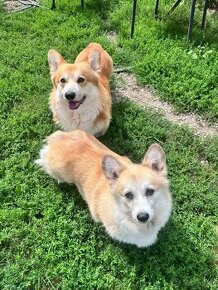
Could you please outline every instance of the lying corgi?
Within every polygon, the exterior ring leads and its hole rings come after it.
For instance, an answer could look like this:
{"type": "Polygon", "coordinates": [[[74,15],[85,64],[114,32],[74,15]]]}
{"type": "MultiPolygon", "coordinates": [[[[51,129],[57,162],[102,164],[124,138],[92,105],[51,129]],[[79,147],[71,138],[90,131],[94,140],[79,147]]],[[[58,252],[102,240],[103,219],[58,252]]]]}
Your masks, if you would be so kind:
{"type": "Polygon", "coordinates": [[[51,80],[53,84],[53,89],[50,95],[50,106],[53,113],[53,120],[62,127],[64,131],[69,131],[77,129],[81,129],[89,132],[94,135],[102,135],[105,133],[109,126],[111,118],[111,96],[109,84],[109,79],[113,70],[113,61],[106,51],[97,43],[90,43],[77,57],[74,63],[70,64],[65,61],[61,54],[53,49],[50,49],[48,53],[48,59],[50,70],[51,80]]]}
{"type": "Polygon", "coordinates": [[[95,137],[84,131],[77,130],[70,132],[64,132],[58,131],[49,136],[46,144],[40,152],[40,158],[36,161],[47,173],[60,182],[74,183],[77,187],[82,196],[87,203],[92,216],[95,221],[103,223],[106,230],[111,237],[122,242],[133,244],[139,247],[147,247],[155,243],[159,231],[166,223],[170,217],[172,201],[168,183],[166,165],[166,158],[163,149],[157,144],[151,145],[145,155],[141,164],[134,164],[126,157],[121,157],[99,142],[95,137]]]}

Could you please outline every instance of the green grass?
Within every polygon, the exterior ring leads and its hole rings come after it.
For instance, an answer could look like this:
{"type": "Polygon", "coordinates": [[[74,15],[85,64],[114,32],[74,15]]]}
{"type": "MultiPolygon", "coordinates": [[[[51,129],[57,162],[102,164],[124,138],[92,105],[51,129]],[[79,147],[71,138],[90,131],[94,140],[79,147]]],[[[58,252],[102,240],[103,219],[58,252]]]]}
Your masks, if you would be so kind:
{"type": "MultiPolygon", "coordinates": [[[[200,28],[201,18],[200,12],[196,10],[192,45],[186,42],[189,12],[186,6],[182,5],[175,12],[172,16],[164,21],[156,21],[153,16],[154,10],[154,6],[141,0],[138,1],[138,8],[136,18],[135,34],[134,39],[128,39],[130,26],[128,14],[131,9],[131,1],[122,0],[111,16],[111,27],[119,32],[119,45],[121,53],[117,50],[116,55],[119,62],[127,63],[132,66],[132,70],[136,75],[140,84],[151,84],[159,93],[162,99],[172,103],[179,112],[194,112],[202,115],[210,121],[217,121],[218,115],[218,54],[218,19],[210,17],[208,19],[208,27],[205,40],[209,43],[202,43],[202,32],[200,28]]],[[[169,9],[174,1],[161,1],[160,6],[160,16],[166,19],[166,13],[169,9]],[[171,5],[164,5],[164,2],[171,2],[171,5]]]]}
{"type": "MultiPolygon", "coordinates": [[[[169,76],[167,81],[158,71],[164,65],[173,64],[185,73],[191,69],[202,68],[202,77],[211,81],[211,88],[206,81],[206,93],[202,92],[203,97],[215,88],[215,79],[210,73],[215,72],[217,51],[212,39],[204,49],[209,57],[197,59],[192,68],[193,59],[188,58],[187,50],[200,55],[203,49],[183,43],[182,33],[176,36],[167,34],[168,24],[157,24],[150,17],[150,25],[144,32],[148,19],[143,25],[141,11],[136,28],[136,37],[131,41],[127,37],[129,27],[126,11],[129,6],[122,2],[117,3],[104,1],[100,10],[96,11],[96,1],[87,2],[88,7],[82,12],[77,4],[65,4],[63,0],[62,9],[55,11],[41,9],[18,14],[8,15],[1,11],[0,44],[1,61],[0,72],[0,85],[1,89],[0,104],[0,241],[1,245],[0,260],[0,289],[144,289],[148,290],[165,289],[217,289],[217,237],[216,233],[218,212],[217,202],[218,138],[203,140],[194,136],[189,130],[171,124],[158,115],[141,109],[129,102],[117,103],[113,105],[113,119],[109,130],[101,140],[105,144],[118,153],[127,155],[135,162],[140,161],[149,145],[154,142],[159,142],[167,153],[169,176],[174,203],[172,218],[166,227],[161,231],[157,244],[147,249],[139,249],[133,246],[118,243],[109,238],[102,227],[92,221],[86,205],[74,186],[60,185],[41,171],[33,162],[37,157],[45,137],[56,129],[52,122],[52,117],[48,107],[48,95],[51,87],[47,62],[47,52],[50,46],[60,51],[67,60],[73,60],[78,52],[90,41],[98,41],[111,53],[117,66],[132,65],[140,81],[152,84],[166,97],[180,109],[184,109],[176,97],[172,93],[172,84],[179,81],[178,73],[169,76]],[[105,32],[115,27],[119,30],[118,49],[106,39],[105,32]],[[165,58],[163,63],[161,56],[165,55],[167,44],[171,47],[172,60],[165,58]],[[181,60],[175,57],[176,51],[181,52],[181,60]],[[188,61],[182,61],[186,54],[188,61]],[[151,64],[158,60],[156,66],[151,64]]],[[[215,115],[208,100],[200,111],[198,102],[193,107],[184,105],[186,110],[199,112],[214,121],[215,115]]],[[[186,90],[184,90],[180,100],[186,105],[186,90]]],[[[194,88],[190,87],[189,94],[195,93],[194,88]]],[[[197,78],[192,79],[198,89],[197,78]]],[[[176,70],[169,65],[172,73],[176,70]]],[[[189,80],[188,76],[180,81],[189,80]]],[[[216,98],[211,98],[215,104],[216,98]]]]}

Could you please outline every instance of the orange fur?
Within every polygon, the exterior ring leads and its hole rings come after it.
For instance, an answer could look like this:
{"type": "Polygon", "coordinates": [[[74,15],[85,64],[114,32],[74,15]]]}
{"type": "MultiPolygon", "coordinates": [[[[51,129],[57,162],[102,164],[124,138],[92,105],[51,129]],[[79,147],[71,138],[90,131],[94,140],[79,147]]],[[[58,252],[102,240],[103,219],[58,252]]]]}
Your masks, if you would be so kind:
{"type": "Polygon", "coordinates": [[[140,164],[134,164],[128,158],[120,156],[112,151],[87,132],[77,130],[70,132],[64,132],[58,131],[48,137],[46,146],[41,150],[40,157],[37,163],[43,167],[45,171],[60,182],[74,183],[87,203],[93,219],[102,223],[105,227],[110,236],[118,240],[134,244],[144,247],[153,244],[156,240],[158,231],[164,226],[170,216],[171,206],[171,196],[169,191],[165,159],[165,155],[161,147],[155,144],[149,148],[142,163],[140,164]],[[143,206],[145,202],[144,208],[150,213],[151,220],[145,224],[139,222],[136,217],[138,212],[134,213],[139,208],[142,212],[143,206]],[[135,192],[135,207],[128,203],[125,193],[131,189],[135,192]],[[156,193],[152,197],[144,198],[144,191],[146,186],[154,189],[156,193]],[[133,207],[130,211],[130,205],[133,207]]]}
{"type": "Polygon", "coordinates": [[[72,64],[67,63],[61,55],[53,49],[49,50],[48,57],[51,78],[53,85],[53,89],[50,95],[50,99],[49,101],[53,116],[54,121],[62,127],[65,131],[69,131],[77,129],[81,129],[89,132],[94,135],[103,135],[109,126],[111,117],[111,96],[109,83],[109,79],[113,70],[113,62],[111,58],[108,54],[99,44],[91,43],[78,55],[74,63],[72,64]],[[76,109],[72,109],[69,104],[70,102],[79,103],[84,97],[84,101],[76,109]],[[75,99],[71,101],[66,98],[66,93],[70,92],[75,94],[75,99]],[[84,83],[79,83],[78,79],[82,77],[84,79],[84,83]],[[61,82],[63,78],[65,82],[61,82]]]}
{"type": "Polygon", "coordinates": [[[92,51],[98,51],[100,54],[100,63],[99,72],[101,76],[103,76],[108,79],[112,75],[113,69],[113,63],[112,59],[106,51],[97,43],[91,43],[81,52],[80,52],[75,61],[75,63],[88,62],[88,57],[92,51]]]}

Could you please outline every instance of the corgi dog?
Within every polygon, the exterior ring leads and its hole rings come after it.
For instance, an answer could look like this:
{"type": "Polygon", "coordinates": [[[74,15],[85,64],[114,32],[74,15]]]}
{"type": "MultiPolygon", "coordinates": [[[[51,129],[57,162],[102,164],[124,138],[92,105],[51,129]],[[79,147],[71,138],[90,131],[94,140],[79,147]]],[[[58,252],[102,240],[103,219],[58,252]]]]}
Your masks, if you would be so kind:
{"type": "Polygon", "coordinates": [[[40,150],[40,159],[34,161],[39,165],[51,176],[59,182],[73,183],[77,186],[78,190],[88,205],[92,218],[97,222],[101,222],[110,236],[118,241],[135,245],[139,247],[148,247],[156,242],[158,233],[168,220],[171,212],[172,202],[167,176],[166,159],[164,151],[157,143],[150,146],[140,164],[134,164],[126,157],[122,157],[112,151],[101,143],[92,135],[84,131],[78,130],[70,132],[57,131],[47,138],[47,144],[40,150]]]}
{"type": "Polygon", "coordinates": [[[87,131],[92,134],[99,136],[105,133],[109,126],[111,118],[111,96],[109,83],[109,79],[113,71],[113,63],[112,59],[106,51],[98,43],[90,43],[84,50],[80,52],[73,64],[67,63],[61,55],[60,53],[53,49],[50,49],[48,53],[48,58],[51,80],[53,84],[53,89],[50,95],[50,107],[53,113],[53,118],[55,122],[61,126],[64,131],[69,131],[77,129],[81,129],[87,131]]]}

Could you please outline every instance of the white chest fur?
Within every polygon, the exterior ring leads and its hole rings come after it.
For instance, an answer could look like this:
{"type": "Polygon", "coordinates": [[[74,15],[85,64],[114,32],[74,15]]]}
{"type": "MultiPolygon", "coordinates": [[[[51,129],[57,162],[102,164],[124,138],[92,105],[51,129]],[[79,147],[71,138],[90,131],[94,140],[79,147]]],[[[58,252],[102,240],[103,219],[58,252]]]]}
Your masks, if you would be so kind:
{"type": "Polygon", "coordinates": [[[122,242],[136,245],[139,247],[146,247],[151,245],[155,242],[157,238],[157,234],[158,230],[150,224],[144,225],[137,224],[131,221],[130,217],[126,216],[126,215],[119,212],[114,212],[114,224],[111,224],[105,227],[110,236],[122,242]]]}
{"type": "Polygon", "coordinates": [[[106,229],[110,236],[122,242],[136,245],[139,247],[147,247],[155,243],[157,239],[157,235],[160,230],[165,224],[169,218],[171,208],[170,204],[166,205],[166,203],[164,209],[160,206],[158,209],[160,216],[155,217],[152,221],[145,224],[134,222],[128,214],[121,210],[119,206],[115,205],[113,211],[112,218],[113,222],[108,223],[110,224],[105,224],[106,229]]]}

